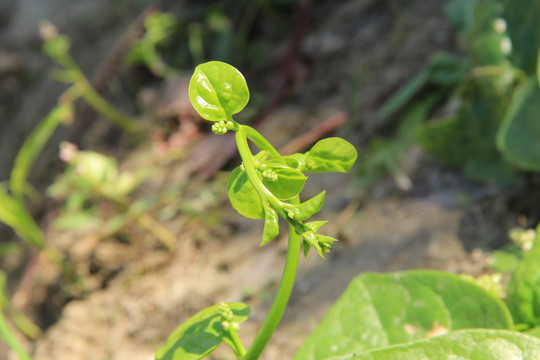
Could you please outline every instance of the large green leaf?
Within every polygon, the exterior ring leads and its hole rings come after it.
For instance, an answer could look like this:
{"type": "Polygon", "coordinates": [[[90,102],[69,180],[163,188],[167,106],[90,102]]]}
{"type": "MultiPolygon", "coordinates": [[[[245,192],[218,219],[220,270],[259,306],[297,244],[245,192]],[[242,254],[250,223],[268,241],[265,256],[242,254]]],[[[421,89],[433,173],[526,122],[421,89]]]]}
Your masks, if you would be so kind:
{"type": "Polygon", "coordinates": [[[498,299],[479,286],[458,276],[436,271],[409,271],[398,273],[380,274],[366,273],[355,278],[296,355],[295,360],[312,359],[322,359],[326,357],[362,352],[372,349],[426,338],[433,333],[472,328],[512,329],[513,325],[511,317],[505,305],[498,299]]]}
{"type": "Polygon", "coordinates": [[[307,154],[304,166],[304,171],[317,173],[326,172],[347,172],[353,165],[357,157],[357,152],[353,145],[343,139],[335,137],[319,140],[307,154]]]}
{"type": "Polygon", "coordinates": [[[254,219],[263,219],[265,216],[264,210],[259,195],[251,183],[246,173],[239,166],[231,172],[228,182],[228,197],[233,207],[243,216],[254,219]]]}
{"type": "Polygon", "coordinates": [[[531,77],[528,82],[521,86],[514,95],[509,109],[497,134],[497,147],[504,155],[507,160],[517,166],[527,170],[540,171],[540,91],[536,79],[531,77]]]}
{"type": "MultiPolygon", "coordinates": [[[[220,343],[224,341],[225,332],[221,325],[222,319],[219,305],[214,305],[199,312],[189,319],[175,330],[169,337],[165,345],[156,352],[155,356],[156,360],[197,360],[205,357],[217,348],[220,343]]],[[[227,303],[227,305],[232,311],[234,316],[232,321],[239,323],[244,322],[247,318],[249,314],[249,307],[243,303],[227,303]]]]}
{"type": "Polygon", "coordinates": [[[230,120],[231,116],[239,112],[245,107],[249,100],[249,91],[245,80],[243,76],[237,69],[230,65],[219,61],[212,61],[197,66],[190,81],[189,88],[189,96],[192,104],[197,112],[204,118],[211,121],[225,121],[230,120]]]}
{"type": "Polygon", "coordinates": [[[533,360],[540,359],[540,339],[522,333],[500,330],[476,329],[472,330],[464,330],[424,340],[402,345],[393,346],[356,355],[332,358],[336,360],[352,359],[357,360],[441,360],[445,359],[466,360],[533,360]]]}

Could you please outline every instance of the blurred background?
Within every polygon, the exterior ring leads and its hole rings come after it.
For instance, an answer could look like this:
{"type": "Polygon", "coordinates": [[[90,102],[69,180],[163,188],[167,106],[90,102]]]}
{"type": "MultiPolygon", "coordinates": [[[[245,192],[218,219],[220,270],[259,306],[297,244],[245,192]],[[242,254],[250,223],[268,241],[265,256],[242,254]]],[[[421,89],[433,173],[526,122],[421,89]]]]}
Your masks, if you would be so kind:
{"type": "MultiPolygon", "coordinates": [[[[253,312],[239,333],[249,343],[267,312],[280,277],[286,248],[284,236],[260,248],[261,221],[244,219],[232,209],[226,197],[227,173],[240,163],[233,142],[229,136],[215,136],[192,109],[186,90],[195,65],[212,60],[228,61],[244,74],[251,92],[250,104],[235,119],[254,126],[283,153],[304,152],[323,137],[341,136],[355,145],[360,157],[350,174],[311,175],[305,187],[306,198],[328,190],[321,218],[330,220],[327,233],[341,240],[324,261],[313,254],[301,260],[297,284],[284,319],[262,359],[289,359],[353,277],[361,272],[429,268],[476,276],[492,272],[493,254],[539,222],[540,122],[540,92],[537,78],[540,2],[527,0],[460,0],[436,1],[402,0],[239,0],[235,1],[63,0],[0,0],[0,260],[1,310],[18,342],[36,359],[149,359],[179,323],[204,307],[223,301],[246,301],[253,312]]],[[[16,358],[7,345],[0,343],[0,360],[16,358]]],[[[233,358],[226,348],[212,355],[217,359],[233,358]]]]}

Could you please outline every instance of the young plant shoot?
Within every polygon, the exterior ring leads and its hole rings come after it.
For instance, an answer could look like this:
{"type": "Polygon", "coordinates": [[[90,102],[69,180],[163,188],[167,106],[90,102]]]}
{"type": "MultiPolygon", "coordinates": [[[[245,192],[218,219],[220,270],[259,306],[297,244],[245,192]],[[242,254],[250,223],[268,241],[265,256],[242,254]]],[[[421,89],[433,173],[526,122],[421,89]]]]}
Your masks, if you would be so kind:
{"type": "Polygon", "coordinates": [[[238,324],[246,319],[249,312],[247,305],[237,303],[223,304],[203,310],[179,327],[169,338],[165,346],[156,352],[157,360],[201,359],[208,355],[223,341],[229,345],[238,359],[247,360],[257,359],[270,339],[286,308],[294,284],[301,248],[306,256],[312,247],[322,258],[330,249],[331,245],[336,239],[318,233],[327,221],[308,221],[322,207],[325,195],[324,191],[312,198],[301,202],[299,197],[307,178],[305,173],[335,172],[348,172],[357,158],[357,152],[351,144],[340,138],[330,138],[319,141],[308,152],[282,156],[261,134],[251,127],[236,122],[232,116],[242,110],[249,102],[249,91],[243,75],[232,66],[222,62],[213,61],[197,66],[189,84],[189,95],[194,108],[204,119],[214,122],[212,129],[218,136],[234,130],[242,164],[232,171],[228,183],[228,196],[233,207],[242,215],[254,219],[264,219],[261,247],[279,236],[279,216],[287,222],[289,238],[286,260],[281,281],[272,307],[250,347],[246,351],[237,334],[238,324]],[[254,155],[249,145],[249,140],[260,150],[254,155]]]}

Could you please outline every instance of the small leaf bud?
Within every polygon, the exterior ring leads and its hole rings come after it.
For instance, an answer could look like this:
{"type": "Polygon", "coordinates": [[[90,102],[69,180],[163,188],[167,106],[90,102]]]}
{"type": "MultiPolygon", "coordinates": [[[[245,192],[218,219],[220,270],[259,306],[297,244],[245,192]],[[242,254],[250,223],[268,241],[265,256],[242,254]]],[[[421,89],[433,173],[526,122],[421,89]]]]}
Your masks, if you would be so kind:
{"type": "Polygon", "coordinates": [[[220,121],[215,123],[212,126],[212,131],[217,135],[222,135],[227,133],[227,128],[224,121],[220,121]]]}
{"type": "Polygon", "coordinates": [[[222,321],[222,324],[221,322],[222,327],[224,330],[228,330],[230,328],[231,324],[229,321],[222,321]]]}

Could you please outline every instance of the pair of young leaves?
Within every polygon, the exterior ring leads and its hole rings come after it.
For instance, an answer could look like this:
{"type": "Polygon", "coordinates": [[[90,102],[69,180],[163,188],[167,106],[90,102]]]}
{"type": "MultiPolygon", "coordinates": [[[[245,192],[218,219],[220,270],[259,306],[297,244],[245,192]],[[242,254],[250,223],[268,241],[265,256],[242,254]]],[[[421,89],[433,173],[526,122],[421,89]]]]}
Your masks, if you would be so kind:
{"type": "MultiPolygon", "coordinates": [[[[303,188],[307,178],[304,173],[317,172],[347,172],[353,165],[357,157],[357,152],[351,144],[340,138],[330,138],[319,141],[309,152],[277,158],[268,156],[275,150],[261,148],[261,152],[254,156],[250,153],[241,155],[250,157],[256,169],[257,179],[251,178],[241,165],[231,173],[228,185],[228,194],[233,207],[241,214],[249,218],[265,220],[262,242],[262,246],[275,238],[279,233],[278,212],[282,215],[304,239],[304,251],[306,255],[312,245],[322,257],[335,239],[316,234],[325,221],[316,221],[304,224],[303,222],[319,211],[323,204],[325,192],[296,206],[296,200],[303,188]],[[264,194],[253,183],[261,184],[269,191],[264,194]]],[[[232,66],[221,62],[214,61],[198,65],[189,84],[189,97],[196,111],[204,118],[211,121],[229,124],[230,129],[237,130],[244,125],[237,124],[231,117],[246,106],[249,100],[249,91],[243,75],[232,66]]]]}

